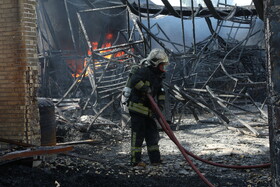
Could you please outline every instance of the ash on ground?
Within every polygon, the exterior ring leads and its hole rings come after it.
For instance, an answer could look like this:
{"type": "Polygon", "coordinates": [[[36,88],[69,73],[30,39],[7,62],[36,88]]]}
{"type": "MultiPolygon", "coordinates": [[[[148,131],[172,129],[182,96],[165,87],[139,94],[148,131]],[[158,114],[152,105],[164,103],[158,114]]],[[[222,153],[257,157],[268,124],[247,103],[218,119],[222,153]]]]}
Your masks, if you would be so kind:
{"type": "MultiPolygon", "coordinates": [[[[82,144],[74,145],[74,150],[65,154],[58,154],[54,156],[46,156],[40,165],[36,167],[31,167],[30,164],[26,164],[13,162],[0,166],[1,173],[0,182],[0,186],[62,186],[152,186],[194,186],[198,187],[207,186],[189,165],[176,146],[168,137],[164,131],[160,131],[161,138],[160,143],[160,148],[164,164],[157,166],[153,166],[149,164],[146,148],[143,148],[143,160],[148,164],[145,169],[130,166],[130,130],[129,125],[122,127],[119,122],[113,122],[104,118],[98,118],[94,124],[87,130],[94,116],[82,116],[75,122],[68,123],[59,121],[57,123],[57,142],[66,142],[90,139],[95,140],[92,144],[82,144]]],[[[175,120],[171,126],[174,130],[175,135],[185,149],[207,160],[227,165],[256,165],[268,163],[270,158],[269,149],[268,130],[267,121],[260,119],[256,119],[254,115],[245,114],[238,117],[248,123],[260,133],[259,137],[254,136],[245,128],[236,121],[230,123],[228,128],[222,124],[216,123],[217,119],[210,116],[205,116],[198,121],[195,121],[192,116],[185,116],[179,123],[175,120]]],[[[246,187],[251,186],[266,187],[271,186],[270,168],[246,169],[233,169],[213,166],[196,160],[190,157],[199,170],[210,182],[216,186],[223,186],[246,187]]]]}

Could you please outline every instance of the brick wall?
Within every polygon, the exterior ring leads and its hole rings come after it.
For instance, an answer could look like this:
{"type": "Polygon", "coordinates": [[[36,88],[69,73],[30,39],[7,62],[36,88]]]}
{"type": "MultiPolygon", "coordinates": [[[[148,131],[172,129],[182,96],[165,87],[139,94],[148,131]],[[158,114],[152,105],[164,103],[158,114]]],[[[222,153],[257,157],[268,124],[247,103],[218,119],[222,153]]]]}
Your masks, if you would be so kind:
{"type": "MultiPolygon", "coordinates": [[[[38,85],[38,61],[36,45],[37,44],[36,29],[36,0],[0,0],[0,138],[4,138],[27,143],[39,145],[40,143],[40,133],[39,116],[36,98],[36,96],[38,85]]],[[[0,149],[8,148],[11,146],[0,141],[0,149]]]]}

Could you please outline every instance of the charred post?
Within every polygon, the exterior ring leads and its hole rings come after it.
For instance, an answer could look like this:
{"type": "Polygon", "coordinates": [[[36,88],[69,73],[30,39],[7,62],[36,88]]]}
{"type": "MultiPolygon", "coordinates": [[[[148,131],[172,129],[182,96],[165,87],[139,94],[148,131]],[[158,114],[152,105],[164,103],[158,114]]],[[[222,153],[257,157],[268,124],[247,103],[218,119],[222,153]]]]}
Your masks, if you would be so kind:
{"type": "Polygon", "coordinates": [[[267,52],[267,58],[268,80],[269,107],[270,146],[271,161],[272,163],[272,185],[276,187],[276,186],[280,186],[280,165],[279,161],[280,155],[280,94],[280,79],[279,75],[280,71],[280,63],[279,65],[280,57],[279,58],[280,51],[280,47],[279,43],[280,37],[279,35],[280,29],[279,25],[280,21],[280,8],[279,10],[280,1],[274,0],[266,1],[265,7],[266,27],[266,42],[268,51],[267,52]]]}

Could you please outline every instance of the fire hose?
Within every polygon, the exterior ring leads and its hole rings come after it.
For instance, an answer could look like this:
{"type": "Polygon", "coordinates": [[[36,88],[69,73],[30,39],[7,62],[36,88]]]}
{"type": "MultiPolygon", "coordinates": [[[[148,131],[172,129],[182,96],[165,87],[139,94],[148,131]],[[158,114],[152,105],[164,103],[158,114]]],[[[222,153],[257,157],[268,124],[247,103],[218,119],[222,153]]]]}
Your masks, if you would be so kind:
{"type": "Polygon", "coordinates": [[[165,118],[161,112],[161,111],[151,95],[147,94],[147,96],[149,100],[152,107],[153,112],[154,111],[161,126],[170,139],[174,142],[179,149],[182,154],[191,167],[198,175],[203,181],[205,183],[209,186],[214,187],[214,185],[206,179],[203,175],[194,164],[192,161],[189,157],[189,156],[193,157],[193,158],[208,164],[220,167],[230,168],[237,169],[242,169],[261,168],[270,167],[270,163],[265,164],[248,166],[228,165],[221,164],[209,161],[199,157],[196,155],[187,150],[181,145],[171,129],[165,118]]]}

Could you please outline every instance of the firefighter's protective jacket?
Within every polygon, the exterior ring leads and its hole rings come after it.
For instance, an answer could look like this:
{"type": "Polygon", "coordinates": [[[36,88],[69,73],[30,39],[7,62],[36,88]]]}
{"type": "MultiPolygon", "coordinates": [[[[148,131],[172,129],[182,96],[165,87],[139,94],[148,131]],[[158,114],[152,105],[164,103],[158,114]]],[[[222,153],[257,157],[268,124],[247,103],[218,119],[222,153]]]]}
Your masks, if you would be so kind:
{"type": "Polygon", "coordinates": [[[159,107],[163,108],[164,103],[165,99],[165,93],[164,89],[162,85],[162,81],[164,74],[163,72],[162,72],[157,68],[150,66],[146,67],[143,67],[139,69],[131,76],[130,85],[132,89],[132,91],[129,100],[129,104],[128,108],[130,112],[139,113],[148,116],[152,116],[152,113],[148,98],[146,95],[148,91],[157,101],[159,107]]]}

